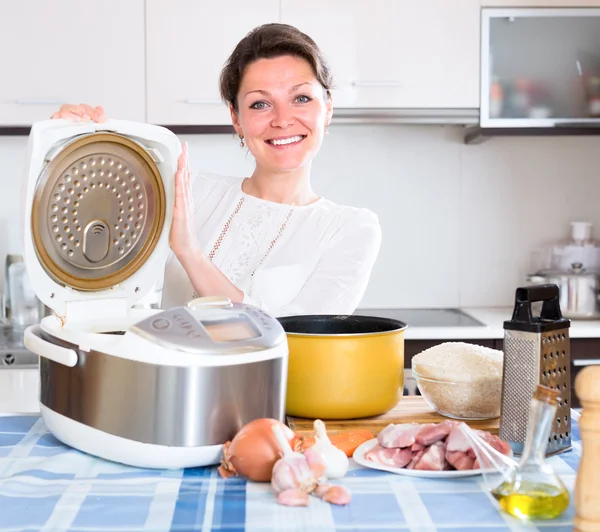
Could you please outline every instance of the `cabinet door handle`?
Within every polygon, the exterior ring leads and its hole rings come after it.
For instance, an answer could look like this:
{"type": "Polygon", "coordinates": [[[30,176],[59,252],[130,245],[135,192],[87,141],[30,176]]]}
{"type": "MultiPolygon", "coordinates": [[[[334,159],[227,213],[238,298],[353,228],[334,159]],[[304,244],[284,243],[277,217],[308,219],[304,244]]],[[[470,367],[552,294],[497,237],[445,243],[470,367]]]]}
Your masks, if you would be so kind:
{"type": "Polygon", "coordinates": [[[354,87],[360,88],[363,87],[386,87],[390,88],[395,87],[402,87],[404,84],[400,81],[379,81],[375,80],[373,81],[354,81],[350,84],[354,87]]]}
{"type": "Polygon", "coordinates": [[[223,103],[221,100],[217,99],[187,99],[184,103],[191,105],[222,105],[223,103]]]}
{"type": "Polygon", "coordinates": [[[17,99],[14,103],[18,105],[61,105],[65,103],[65,101],[60,99],[17,99]]]}

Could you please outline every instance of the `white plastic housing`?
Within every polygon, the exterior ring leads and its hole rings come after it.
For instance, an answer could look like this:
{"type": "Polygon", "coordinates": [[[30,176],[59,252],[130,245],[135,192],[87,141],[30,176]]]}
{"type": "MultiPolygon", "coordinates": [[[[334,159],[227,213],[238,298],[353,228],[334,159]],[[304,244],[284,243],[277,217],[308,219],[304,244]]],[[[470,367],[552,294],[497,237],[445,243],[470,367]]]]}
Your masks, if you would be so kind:
{"type": "Polygon", "coordinates": [[[101,320],[106,317],[115,318],[124,317],[135,303],[150,291],[157,280],[162,277],[169,250],[169,233],[171,225],[175,193],[174,179],[181,147],[178,138],[166,128],[129,121],[111,120],[104,124],[90,123],[84,124],[55,119],[35,123],[32,127],[28,142],[23,192],[23,214],[24,260],[34,291],[44,304],[53,309],[65,324],[93,320],[101,320]],[[146,149],[155,161],[162,177],[166,196],[166,213],[165,222],[155,249],[140,269],[122,283],[107,289],[95,291],[80,291],[57,283],[47,274],[36,254],[33,241],[31,213],[37,182],[47,162],[59,153],[61,148],[76,137],[96,132],[112,132],[128,137],[146,149]]]}

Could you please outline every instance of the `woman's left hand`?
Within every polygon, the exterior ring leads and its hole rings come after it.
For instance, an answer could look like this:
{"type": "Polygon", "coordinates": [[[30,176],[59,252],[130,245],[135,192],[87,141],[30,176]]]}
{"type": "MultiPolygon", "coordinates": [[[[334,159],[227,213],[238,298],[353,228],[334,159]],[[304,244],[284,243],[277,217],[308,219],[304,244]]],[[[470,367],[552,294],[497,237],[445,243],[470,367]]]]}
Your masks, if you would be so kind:
{"type": "Polygon", "coordinates": [[[170,234],[170,246],[173,251],[180,261],[192,256],[199,248],[194,226],[194,205],[192,195],[187,142],[182,145],[182,152],[179,157],[178,164],[178,168],[175,177],[175,201],[172,224],[170,234]]]}

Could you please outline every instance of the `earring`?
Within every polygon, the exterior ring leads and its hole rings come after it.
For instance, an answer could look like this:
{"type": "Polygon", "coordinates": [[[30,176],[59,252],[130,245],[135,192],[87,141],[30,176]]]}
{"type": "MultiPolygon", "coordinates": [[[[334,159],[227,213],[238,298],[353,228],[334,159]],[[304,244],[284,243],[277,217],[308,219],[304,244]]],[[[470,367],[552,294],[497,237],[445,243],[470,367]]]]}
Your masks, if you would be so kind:
{"type": "Polygon", "coordinates": [[[325,128],[325,135],[328,135],[329,134],[329,130],[327,125],[325,128]]]}
{"type": "Polygon", "coordinates": [[[239,135],[240,141],[240,146],[242,149],[245,145],[244,141],[244,137],[241,135],[239,135]]]}

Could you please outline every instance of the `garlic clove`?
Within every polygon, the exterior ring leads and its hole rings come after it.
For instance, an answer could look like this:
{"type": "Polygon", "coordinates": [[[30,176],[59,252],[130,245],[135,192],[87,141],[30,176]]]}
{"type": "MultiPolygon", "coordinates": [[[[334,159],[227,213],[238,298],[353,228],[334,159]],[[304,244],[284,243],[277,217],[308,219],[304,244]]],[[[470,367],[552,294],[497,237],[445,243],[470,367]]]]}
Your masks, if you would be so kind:
{"type": "Polygon", "coordinates": [[[307,506],[309,502],[309,496],[306,492],[299,489],[288,489],[278,494],[277,501],[281,504],[287,506],[307,506]]]}
{"type": "Polygon", "coordinates": [[[311,467],[306,456],[301,453],[293,451],[284,436],[279,426],[274,425],[273,428],[277,441],[283,453],[281,458],[274,464],[271,480],[272,489],[277,493],[281,493],[287,490],[294,489],[298,489],[310,494],[316,486],[320,477],[316,475],[324,469],[320,458],[315,459],[316,464],[322,464],[311,467]]]}
{"type": "Polygon", "coordinates": [[[351,494],[349,490],[343,486],[334,485],[329,487],[325,492],[322,497],[323,500],[332,504],[341,505],[348,505],[351,501],[351,494]]]}
{"type": "Polygon", "coordinates": [[[302,489],[312,491],[317,480],[314,476],[304,457],[301,455],[298,457],[290,456],[284,457],[277,461],[274,467],[271,482],[272,487],[275,492],[279,493],[288,489],[302,489]]]}
{"type": "Polygon", "coordinates": [[[325,475],[327,464],[324,459],[322,455],[311,447],[304,452],[304,456],[309,467],[315,478],[319,479],[325,475]]]}
{"type": "Polygon", "coordinates": [[[319,498],[323,498],[325,494],[332,486],[331,484],[323,483],[322,483],[317,486],[313,492],[313,496],[314,495],[319,498]]]}

